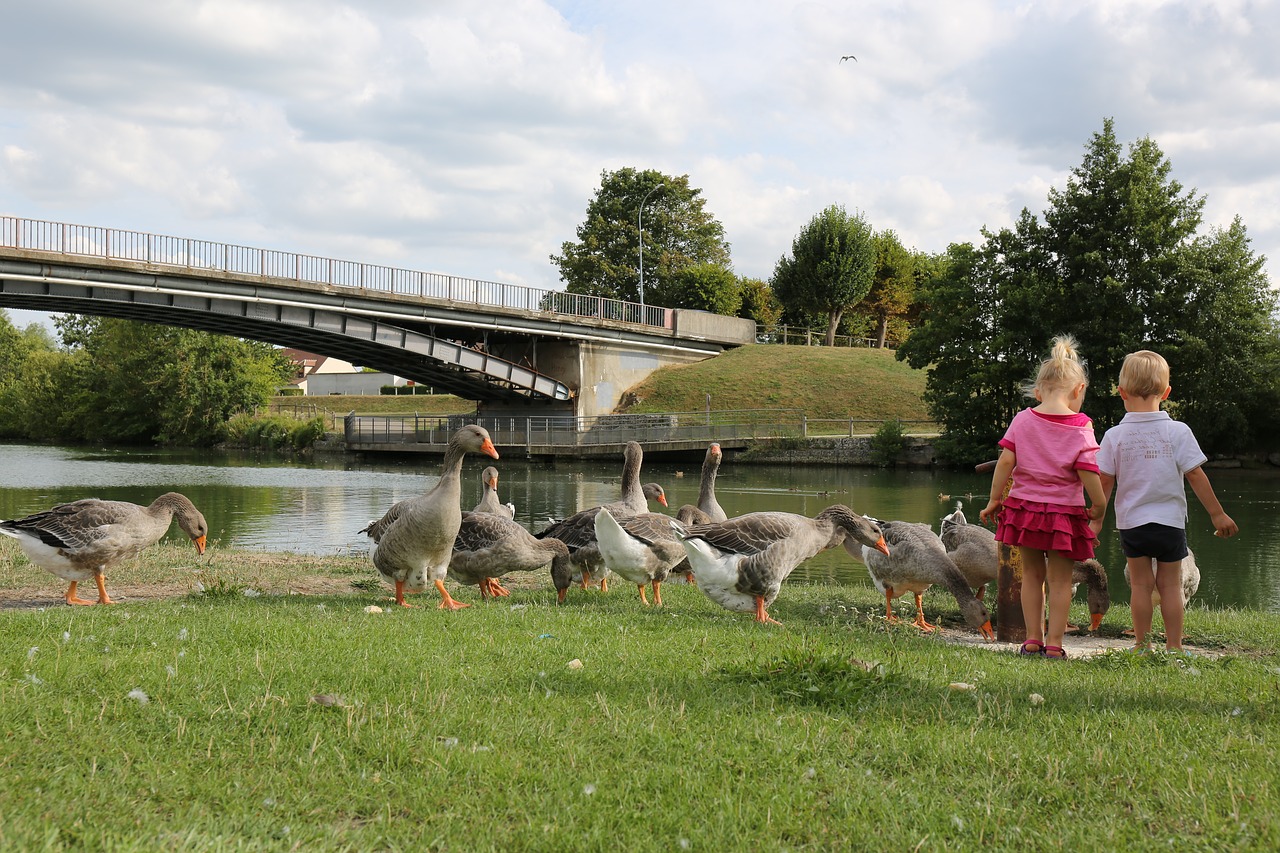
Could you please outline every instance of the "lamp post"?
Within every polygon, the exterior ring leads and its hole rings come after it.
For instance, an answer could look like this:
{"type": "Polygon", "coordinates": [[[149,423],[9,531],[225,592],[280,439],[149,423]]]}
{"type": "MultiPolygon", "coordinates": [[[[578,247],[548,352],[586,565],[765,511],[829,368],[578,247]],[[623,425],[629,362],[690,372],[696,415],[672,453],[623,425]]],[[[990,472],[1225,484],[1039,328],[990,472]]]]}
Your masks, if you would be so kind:
{"type": "Polygon", "coordinates": [[[639,303],[642,309],[641,323],[644,319],[643,315],[645,302],[644,295],[643,241],[643,228],[642,221],[644,205],[652,194],[659,189],[663,188],[664,184],[660,183],[649,190],[643,197],[639,206],[638,217],[639,247],[639,303]]]}

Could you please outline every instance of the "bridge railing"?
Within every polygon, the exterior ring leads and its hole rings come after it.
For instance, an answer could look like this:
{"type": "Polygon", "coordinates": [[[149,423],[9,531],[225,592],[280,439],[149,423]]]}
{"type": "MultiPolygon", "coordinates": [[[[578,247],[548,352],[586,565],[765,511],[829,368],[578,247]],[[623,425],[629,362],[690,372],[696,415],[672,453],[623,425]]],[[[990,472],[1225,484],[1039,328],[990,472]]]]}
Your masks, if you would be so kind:
{"type": "Polygon", "coordinates": [[[25,250],[140,262],[153,266],[223,272],[306,283],[363,289],[461,303],[607,319],[666,329],[674,327],[674,313],[672,309],[617,300],[380,265],[150,233],[7,216],[0,216],[0,246],[25,250]]]}
{"type": "Polygon", "coordinates": [[[444,446],[456,429],[466,424],[478,424],[486,428],[497,446],[522,446],[528,448],[571,448],[619,446],[633,440],[655,449],[667,444],[773,438],[799,437],[805,434],[805,416],[800,410],[715,410],[699,412],[610,415],[591,417],[559,416],[505,417],[395,415],[346,415],[344,428],[347,444],[414,444],[444,446]]]}

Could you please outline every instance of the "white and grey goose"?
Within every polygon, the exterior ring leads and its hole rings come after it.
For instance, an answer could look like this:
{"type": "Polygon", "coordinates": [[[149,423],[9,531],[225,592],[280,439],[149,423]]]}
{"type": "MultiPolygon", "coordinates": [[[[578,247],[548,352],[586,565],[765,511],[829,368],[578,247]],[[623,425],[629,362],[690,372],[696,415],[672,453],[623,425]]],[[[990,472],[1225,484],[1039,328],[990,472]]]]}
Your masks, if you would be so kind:
{"type": "Polygon", "coordinates": [[[490,466],[485,468],[481,475],[483,491],[481,500],[472,511],[500,515],[507,518],[514,518],[515,506],[511,503],[502,503],[497,492],[499,474],[496,468],[490,466]]]}
{"type": "Polygon", "coordinates": [[[551,564],[552,580],[561,579],[567,587],[570,572],[568,548],[559,540],[551,537],[539,539],[513,520],[497,514],[478,512],[464,512],[454,545],[448,570],[448,575],[461,584],[478,586],[482,597],[510,595],[499,581],[502,576],[512,571],[534,571],[551,564]]]}
{"type": "Polygon", "coordinates": [[[396,604],[410,608],[404,598],[405,592],[419,592],[432,582],[441,595],[440,609],[456,610],[469,605],[455,601],[443,585],[462,520],[460,472],[465,453],[483,453],[495,459],[499,457],[486,430],[476,425],[467,425],[455,432],[448,444],[439,481],[423,495],[398,502],[380,519],[361,530],[375,542],[371,555],[374,565],[383,577],[394,584],[396,604]]]}
{"type": "MultiPolygon", "coordinates": [[[[706,452],[701,471],[699,497],[696,505],[687,504],[680,507],[676,513],[676,518],[686,526],[716,522],[727,520],[728,516],[719,503],[715,494],[715,482],[723,456],[719,443],[712,443],[706,452]]],[[[672,569],[671,574],[683,574],[692,584],[692,571],[686,557],[672,569]]]]}
{"type": "Polygon", "coordinates": [[[669,516],[653,513],[644,513],[619,520],[615,519],[607,507],[601,507],[594,517],[594,526],[598,551],[605,566],[608,570],[637,585],[642,602],[648,606],[644,585],[651,583],[655,606],[662,606],[661,587],[673,567],[688,558],[672,527],[672,520],[669,516]]]}
{"type": "Polygon", "coordinates": [[[174,519],[193,542],[199,555],[204,553],[208,530],[206,520],[187,497],[177,492],[162,494],[146,507],[128,502],[86,499],[59,505],[20,519],[0,521],[0,533],[14,538],[31,562],[70,583],[64,598],[68,604],[87,605],[96,603],[76,596],[78,582],[92,578],[97,582],[99,604],[113,604],[105,588],[104,572],[121,562],[135,557],[162,538],[174,519]]]}
{"type": "MultiPolygon", "coordinates": [[[[538,538],[550,537],[559,539],[570,549],[572,569],[584,588],[590,583],[593,575],[599,576],[603,590],[607,590],[607,572],[596,545],[594,519],[601,506],[582,510],[552,524],[537,534],[538,538]]],[[[643,460],[643,450],[639,442],[631,441],[625,446],[621,496],[619,500],[604,505],[616,519],[630,517],[648,511],[649,496],[666,506],[665,494],[659,484],[640,484],[640,472],[643,460]]],[[[567,587],[557,587],[558,592],[562,592],[567,587]]]]}
{"type": "Polygon", "coordinates": [[[729,610],[753,613],[757,622],[779,624],[765,610],[776,599],[782,583],[799,564],[821,552],[843,544],[855,556],[859,547],[875,549],[888,555],[889,551],[878,525],[843,505],[832,505],[813,518],[785,512],[756,512],[719,522],[693,526],[682,532],[675,528],[690,562],[696,584],[706,596],[729,610]]]}
{"type": "Polygon", "coordinates": [[[879,526],[889,547],[888,554],[863,546],[861,555],[875,585],[886,597],[886,620],[897,621],[892,609],[892,599],[910,592],[914,594],[917,614],[914,624],[924,631],[932,631],[936,628],[924,619],[921,594],[933,584],[941,584],[955,597],[966,623],[980,632],[988,640],[994,640],[989,614],[984,604],[975,597],[967,579],[948,555],[939,536],[927,524],[898,521],[879,521],[879,526]]]}

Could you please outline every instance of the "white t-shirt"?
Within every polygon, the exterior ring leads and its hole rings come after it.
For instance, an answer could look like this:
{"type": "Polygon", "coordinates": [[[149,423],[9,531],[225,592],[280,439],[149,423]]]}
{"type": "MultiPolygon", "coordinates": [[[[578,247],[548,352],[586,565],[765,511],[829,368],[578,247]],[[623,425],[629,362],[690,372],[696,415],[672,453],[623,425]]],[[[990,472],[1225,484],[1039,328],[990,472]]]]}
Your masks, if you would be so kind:
{"type": "Polygon", "coordinates": [[[1127,413],[1120,423],[1106,432],[1099,447],[1097,461],[1100,472],[1115,477],[1114,503],[1118,529],[1131,529],[1151,522],[1184,529],[1187,517],[1187,502],[1184,478],[1186,473],[1200,467],[1207,459],[1189,427],[1171,418],[1165,411],[1127,413]]]}

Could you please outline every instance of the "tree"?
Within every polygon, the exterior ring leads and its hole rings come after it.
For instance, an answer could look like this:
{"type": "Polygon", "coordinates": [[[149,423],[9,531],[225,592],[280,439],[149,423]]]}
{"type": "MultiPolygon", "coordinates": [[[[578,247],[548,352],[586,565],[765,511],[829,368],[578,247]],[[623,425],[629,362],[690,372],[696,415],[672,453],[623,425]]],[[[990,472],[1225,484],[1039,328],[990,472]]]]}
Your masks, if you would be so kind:
{"type": "Polygon", "coordinates": [[[292,372],[292,365],[271,345],[191,330],[115,319],[77,317],[55,320],[77,366],[74,388],[67,389],[62,408],[66,414],[63,439],[208,445],[222,439],[226,422],[233,414],[260,406],[292,372]]]}
{"type": "Polygon", "coordinates": [[[836,332],[844,313],[863,299],[871,287],[875,269],[875,248],[870,228],[861,216],[849,216],[842,206],[832,205],[814,217],[793,241],[791,256],[785,255],[777,262],[771,282],[774,293],[784,305],[795,305],[801,309],[825,315],[827,323],[826,345],[833,345],[836,332]]]}
{"type": "Polygon", "coordinates": [[[577,241],[563,242],[560,255],[550,255],[569,293],[594,295],[637,302],[639,298],[640,227],[642,223],[645,295],[667,293],[677,276],[693,266],[708,265],[730,270],[730,252],[722,224],[707,212],[701,190],[690,186],[688,176],[671,177],[654,170],[639,172],[629,167],[612,172],[602,171],[600,187],[588,205],[584,222],[577,229],[577,241]],[[644,205],[642,222],[639,213],[642,200],[644,205]]]}
{"type": "Polygon", "coordinates": [[[758,325],[771,330],[777,325],[782,315],[782,307],[767,283],[759,279],[744,277],[739,280],[741,303],[737,316],[754,320],[758,325]]]}
{"type": "Polygon", "coordinates": [[[738,277],[729,269],[721,264],[693,264],[674,272],[649,294],[649,301],[669,307],[696,309],[735,317],[742,303],[742,292],[738,277]]]}
{"type": "Polygon", "coordinates": [[[885,348],[891,322],[907,313],[913,302],[916,289],[915,263],[916,255],[902,245],[897,236],[891,229],[875,233],[873,238],[876,258],[872,284],[866,295],[854,309],[855,313],[868,315],[872,320],[873,334],[878,348],[885,348]]]}
{"type": "Polygon", "coordinates": [[[921,320],[896,355],[916,367],[931,367],[926,393],[932,414],[946,429],[938,454],[953,461],[979,461],[996,453],[996,442],[1016,409],[1028,402],[1016,391],[1020,383],[1032,377],[1054,334],[1073,333],[1089,363],[1093,385],[1084,406],[1101,431],[1123,417],[1123,403],[1110,392],[1126,353],[1152,348],[1170,361],[1174,391],[1170,403],[1197,433],[1206,451],[1247,448],[1276,427],[1277,366],[1280,343],[1275,322],[1276,301],[1242,224],[1197,237],[1204,199],[1172,179],[1172,166],[1151,139],[1138,140],[1124,154],[1109,119],[1086,147],[1085,159],[1072,172],[1064,189],[1052,189],[1042,221],[1025,209],[1014,227],[993,234],[983,230],[983,246],[950,246],[942,272],[920,289],[921,320]]]}

